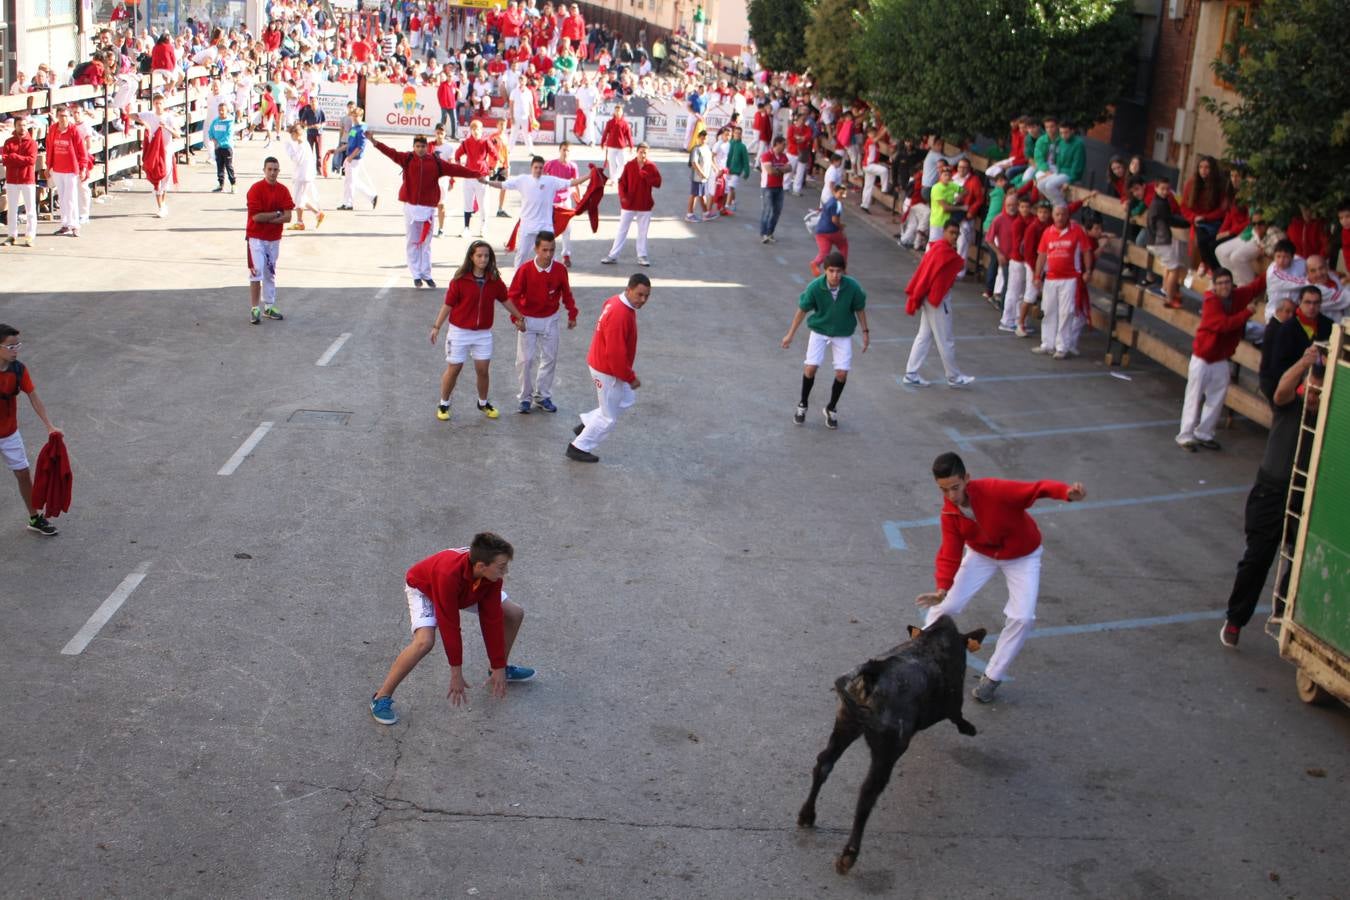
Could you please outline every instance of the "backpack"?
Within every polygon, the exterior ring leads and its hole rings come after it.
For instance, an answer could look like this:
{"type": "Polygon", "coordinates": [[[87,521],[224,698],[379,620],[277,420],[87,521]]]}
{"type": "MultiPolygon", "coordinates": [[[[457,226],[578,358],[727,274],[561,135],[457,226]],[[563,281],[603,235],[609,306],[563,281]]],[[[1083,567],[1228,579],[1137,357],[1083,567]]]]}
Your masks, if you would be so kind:
{"type": "Polygon", "coordinates": [[[15,377],[15,386],[13,392],[0,392],[0,408],[8,407],[12,403],[17,404],[17,397],[21,390],[21,386],[25,372],[25,368],[21,362],[15,360],[8,371],[13,373],[15,377]]]}
{"type": "Polygon", "coordinates": [[[137,69],[140,74],[146,75],[151,74],[152,68],[152,60],[150,54],[146,53],[141,53],[137,59],[137,69]]]}

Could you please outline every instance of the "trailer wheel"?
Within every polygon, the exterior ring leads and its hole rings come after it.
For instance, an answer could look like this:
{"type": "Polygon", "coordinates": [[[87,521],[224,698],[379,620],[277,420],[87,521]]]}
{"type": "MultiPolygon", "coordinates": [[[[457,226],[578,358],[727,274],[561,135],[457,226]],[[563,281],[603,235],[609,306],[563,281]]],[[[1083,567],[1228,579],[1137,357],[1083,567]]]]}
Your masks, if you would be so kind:
{"type": "Polygon", "coordinates": [[[1318,684],[1301,669],[1296,671],[1296,687],[1299,698],[1306,704],[1317,706],[1323,706],[1331,703],[1333,696],[1318,684]]]}

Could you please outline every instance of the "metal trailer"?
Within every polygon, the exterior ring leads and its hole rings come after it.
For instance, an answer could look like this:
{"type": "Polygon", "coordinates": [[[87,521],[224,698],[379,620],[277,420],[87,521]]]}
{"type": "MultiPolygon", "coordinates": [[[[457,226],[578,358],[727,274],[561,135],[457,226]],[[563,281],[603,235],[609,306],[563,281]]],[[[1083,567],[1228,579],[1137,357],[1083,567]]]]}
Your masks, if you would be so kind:
{"type": "Polygon", "coordinates": [[[1277,638],[1281,657],[1295,663],[1297,694],[1309,704],[1329,703],[1333,698],[1350,705],[1350,325],[1335,327],[1326,356],[1327,365],[1315,424],[1303,423],[1298,458],[1305,459],[1305,443],[1309,448],[1307,469],[1295,466],[1281,551],[1281,575],[1277,578],[1270,632],[1277,638]]]}

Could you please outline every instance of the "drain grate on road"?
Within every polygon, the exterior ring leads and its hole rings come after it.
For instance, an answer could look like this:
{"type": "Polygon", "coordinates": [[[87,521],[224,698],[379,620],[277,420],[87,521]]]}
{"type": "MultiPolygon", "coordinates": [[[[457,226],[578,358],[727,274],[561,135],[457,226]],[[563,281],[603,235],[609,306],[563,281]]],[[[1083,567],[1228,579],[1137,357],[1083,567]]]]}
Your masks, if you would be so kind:
{"type": "Polygon", "coordinates": [[[328,426],[344,426],[348,424],[353,413],[348,411],[299,409],[293,412],[287,419],[288,423],[298,424],[328,426]]]}

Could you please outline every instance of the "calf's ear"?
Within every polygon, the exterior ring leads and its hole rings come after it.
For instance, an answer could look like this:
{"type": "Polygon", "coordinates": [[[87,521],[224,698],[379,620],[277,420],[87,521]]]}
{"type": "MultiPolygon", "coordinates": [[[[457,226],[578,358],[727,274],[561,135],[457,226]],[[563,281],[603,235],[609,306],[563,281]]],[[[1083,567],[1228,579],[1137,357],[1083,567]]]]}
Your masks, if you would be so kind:
{"type": "Polygon", "coordinates": [[[980,628],[965,635],[967,649],[972,652],[980,650],[982,640],[987,636],[987,629],[980,628]]]}
{"type": "Polygon", "coordinates": [[[917,626],[909,625],[907,629],[910,638],[913,639],[922,633],[923,629],[917,626]]]}

